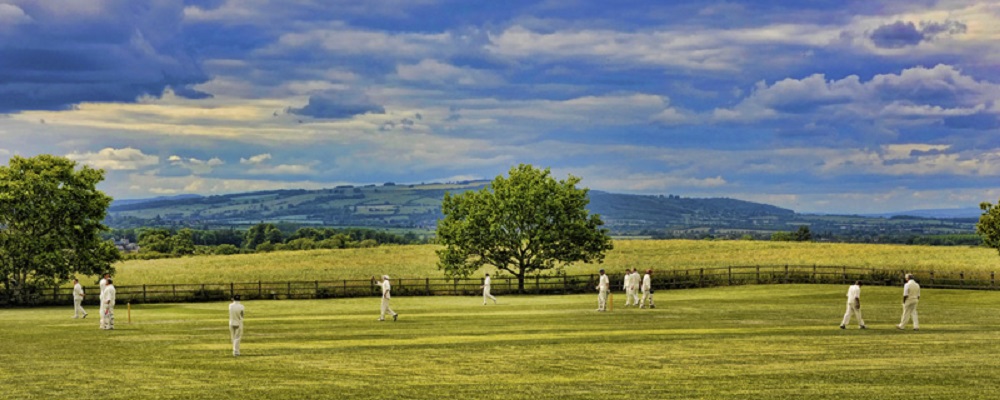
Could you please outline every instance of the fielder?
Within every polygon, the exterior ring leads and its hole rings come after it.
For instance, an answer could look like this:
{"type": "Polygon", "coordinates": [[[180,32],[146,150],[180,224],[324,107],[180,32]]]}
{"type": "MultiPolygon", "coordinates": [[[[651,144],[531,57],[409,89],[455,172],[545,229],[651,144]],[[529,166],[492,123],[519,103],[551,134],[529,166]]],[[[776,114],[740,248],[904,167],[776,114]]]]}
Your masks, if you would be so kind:
{"type": "MultiPolygon", "coordinates": [[[[378,283],[382,287],[381,308],[381,313],[378,321],[384,321],[385,319],[386,312],[391,313],[394,322],[398,319],[398,314],[392,310],[389,304],[389,301],[391,297],[391,286],[388,275],[382,275],[382,281],[378,283]]],[[[375,277],[373,276],[371,281],[375,282],[375,277]]]]}
{"type": "Polygon", "coordinates": [[[911,316],[912,316],[913,326],[914,331],[919,330],[919,323],[917,310],[917,306],[919,302],[920,294],[920,286],[913,278],[913,274],[906,274],[905,279],[908,282],[904,285],[903,298],[903,312],[900,324],[895,327],[900,330],[904,329],[911,316]]]}
{"type": "Polygon", "coordinates": [[[630,272],[627,268],[624,275],[623,289],[626,295],[626,300],[625,307],[631,306],[633,295],[634,295],[633,290],[631,270],[630,272]]]}
{"type": "Polygon", "coordinates": [[[639,308],[644,308],[648,297],[649,308],[655,308],[655,305],[653,301],[653,291],[651,287],[651,275],[652,271],[651,269],[647,269],[642,281],[641,289],[642,291],[642,297],[639,303],[639,308]]]}
{"type": "Polygon", "coordinates": [[[861,311],[860,291],[862,283],[859,279],[854,285],[850,286],[847,295],[847,300],[846,311],[841,324],[840,325],[840,329],[846,329],[846,326],[850,321],[852,315],[856,315],[861,330],[866,328],[861,311]]]}
{"type": "Polygon", "coordinates": [[[106,312],[107,310],[104,292],[108,284],[109,278],[110,280],[110,275],[106,273],[99,281],[99,316],[100,320],[99,325],[100,329],[106,329],[106,312]]]}
{"type": "Polygon", "coordinates": [[[633,267],[630,275],[631,277],[631,283],[632,303],[635,305],[639,305],[640,300],[639,293],[639,287],[642,280],[636,268],[633,267]]]}
{"type": "Polygon", "coordinates": [[[240,343],[243,331],[244,319],[244,305],[240,304],[241,297],[238,293],[232,297],[232,302],[229,307],[229,325],[233,349],[233,356],[237,358],[240,354],[240,343]]]}
{"type": "Polygon", "coordinates": [[[102,324],[101,328],[107,330],[114,330],[114,309],[116,297],[116,290],[111,279],[107,279],[107,284],[102,294],[103,294],[104,314],[102,314],[102,324]]]}
{"type": "Polygon", "coordinates": [[[605,269],[600,269],[600,276],[598,286],[595,288],[599,291],[598,302],[598,307],[596,311],[602,312],[606,311],[606,305],[610,286],[610,282],[608,277],[605,273],[605,269]]]}
{"type": "Polygon", "coordinates": [[[79,279],[74,279],[73,295],[74,305],[74,319],[78,318],[82,313],[82,318],[86,318],[88,314],[82,307],[82,301],[84,300],[85,294],[83,289],[78,280],[79,279]]]}
{"type": "Polygon", "coordinates": [[[487,305],[487,299],[491,299],[497,305],[497,299],[490,294],[491,286],[491,280],[490,275],[486,272],[484,281],[482,286],[483,292],[483,305],[487,305]]]}

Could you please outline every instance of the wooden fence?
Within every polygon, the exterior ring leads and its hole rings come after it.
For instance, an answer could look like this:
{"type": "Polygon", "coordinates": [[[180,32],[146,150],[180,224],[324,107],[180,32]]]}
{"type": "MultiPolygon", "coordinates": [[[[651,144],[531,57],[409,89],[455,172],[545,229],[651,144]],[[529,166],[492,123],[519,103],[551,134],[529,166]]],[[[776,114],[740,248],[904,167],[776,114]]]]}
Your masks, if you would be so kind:
{"type": "MultiPolygon", "coordinates": [[[[847,284],[861,279],[866,285],[889,286],[902,286],[904,273],[912,273],[923,288],[934,288],[996,290],[995,272],[962,272],[906,271],[840,266],[825,266],[783,265],[779,266],[736,266],[663,271],[654,272],[652,284],[654,290],[672,290],[690,288],[755,284],[847,284]]],[[[228,300],[237,293],[245,300],[268,299],[312,299],[380,296],[380,287],[367,279],[357,280],[331,280],[268,282],[267,281],[193,284],[116,285],[117,303],[191,302],[228,300]]],[[[403,278],[392,280],[394,296],[469,295],[481,295],[482,278],[449,279],[443,278],[403,278]]],[[[532,275],[525,279],[524,292],[530,294],[594,293],[598,275],[555,275],[532,275]]],[[[72,304],[72,288],[56,287],[31,294],[32,305],[61,305],[72,304]]],[[[492,278],[492,294],[504,295],[518,292],[517,278],[502,275],[492,278]]],[[[621,291],[623,274],[609,274],[613,291],[621,291]]],[[[96,304],[98,300],[96,287],[90,286],[84,304],[96,304]]]]}

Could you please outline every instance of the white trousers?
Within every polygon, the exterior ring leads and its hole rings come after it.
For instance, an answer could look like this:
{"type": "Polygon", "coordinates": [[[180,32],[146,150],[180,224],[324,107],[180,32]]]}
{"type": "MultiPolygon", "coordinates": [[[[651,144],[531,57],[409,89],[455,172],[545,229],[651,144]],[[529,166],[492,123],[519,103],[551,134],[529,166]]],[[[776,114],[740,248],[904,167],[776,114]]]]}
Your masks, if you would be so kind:
{"type": "Polygon", "coordinates": [[[390,307],[388,298],[382,297],[381,304],[381,311],[380,320],[384,320],[387,312],[392,315],[396,315],[396,314],[390,307]]]}
{"type": "Polygon", "coordinates": [[[105,305],[102,307],[101,320],[101,329],[114,329],[114,305],[105,305]]]}
{"type": "Polygon", "coordinates": [[[904,328],[912,316],[913,326],[914,329],[919,329],[919,322],[918,318],[917,307],[919,300],[915,298],[909,298],[903,305],[903,312],[899,328],[904,328]]]}
{"type": "Polygon", "coordinates": [[[242,325],[238,326],[230,326],[230,330],[233,347],[233,355],[236,356],[240,355],[240,343],[243,332],[243,326],[242,325]]]}
{"type": "Polygon", "coordinates": [[[640,308],[645,307],[646,301],[648,297],[648,304],[651,308],[654,306],[653,297],[653,293],[648,291],[643,291],[641,300],[639,302],[640,308]]]}
{"type": "Polygon", "coordinates": [[[74,318],[78,318],[81,316],[86,316],[87,312],[82,308],[82,304],[83,298],[81,297],[74,297],[74,318]]]}
{"type": "Polygon", "coordinates": [[[490,294],[490,287],[487,286],[483,288],[483,300],[484,306],[487,302],[487,299],[491,299],[495,303],[497,302],[496,298],[490,294]]]}
{"type": "Polygon", "coordinates": [[[605,311],[606,309],[606,305],[608,297],[608,290],[599,290],[598,301],[598,311],[605,311]]]}
{"type": "MultiPolygon", "coordinates": [[[[630,287],[625,287],[625,291],[626,299],[625,306],[630,306],[633,302],[632,300],[634,296],[634,290],[630,287]]],[[[636,299],[635,303],[639,302],[636,299]]]]}
{"type": "Polygon", "coordinates": [[[842,321],[841,326],[846,326],[850,321],[852,315],[855,315],[857,319],[860,326],[865,326],[861,310],[860,308],[856,308],[854,302],[848,302],[846,307],[846,311],[842,321]]]}

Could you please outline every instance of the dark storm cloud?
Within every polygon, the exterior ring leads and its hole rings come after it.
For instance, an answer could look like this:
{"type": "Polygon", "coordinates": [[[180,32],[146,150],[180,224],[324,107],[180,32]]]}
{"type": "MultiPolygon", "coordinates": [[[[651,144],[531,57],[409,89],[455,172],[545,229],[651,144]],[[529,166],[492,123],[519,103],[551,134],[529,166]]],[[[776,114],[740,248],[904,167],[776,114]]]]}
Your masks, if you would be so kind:
{"type": "Polygon", "coordinates": [[[870,37],[877,47],[884,48],[901,48],[913,46],[942,34],[959,34],[966,33],[967,29],[967,25],[957,21],[948,20],[943,22],[921,22],[919,27],[912,22],[897,21],[891,24],[883,25],[873,31],[870,37]]]}
{"type": "Polygon", "coordinates": [[[379,114],[385,114],[385,107],[371,101],[365,93],[352,91],[330,91],[320,94],[311,96],[307,105],[301,108],[288,108],[290,113],[324,119],[341,119],[368,113],[379,114]]]}
{"type": "Polygon", "coordinates": [[[0,44],[0,112],[7,113],[33,109],[54,110],[71,108],[74,104],[91,101],[130,102],[143,95],[159,95],[169,86],[180,96],[200,98],[208,95],[191,89],[191,85],[208,80],[197,62],[179,43],[184,4],[180,1],[131,1],[117,0],[100,4],[15,1],[14,5],[23,11],[26,17],[21,23],[5,27],[0,44]]]}

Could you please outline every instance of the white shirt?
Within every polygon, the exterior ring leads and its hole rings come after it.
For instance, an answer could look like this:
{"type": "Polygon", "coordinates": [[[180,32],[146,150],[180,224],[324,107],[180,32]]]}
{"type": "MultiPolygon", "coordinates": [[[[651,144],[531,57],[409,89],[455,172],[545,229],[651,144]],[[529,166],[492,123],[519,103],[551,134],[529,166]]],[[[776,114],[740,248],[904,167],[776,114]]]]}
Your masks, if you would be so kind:
{"type": "Polygon", "coordinates": [[[643,278],[642,287],[642,291],[644,292],[648,292],[651,288],[651,275],[649,274],[645,274],[643,278]]]}
{"type": "Polygon", "coordinates": [[[636,271],[631,274],[632,278],[632,282],[631,282],[633,287],[639,285],[641,280],[639,273],[636,271]]]}
{"type": "Polygon", "coordinates": [[[106,289],[107,285],[107,280],[106,278],[102,278],[99,282],[99,297],[102,304],[104,301],[104,290],[106,289]]]}
{"type": "Polygon", "coordinates": [[[904,286],[903,296],[910,298],[914,298],[919,299],[920,297],[920,287],[918,283],[914,280],[910,279],[904,286]]]}
{"type": "Polygon", "coordinates": [[[107,285],[102,293],[102,302],[110,306],[114,306],[116,298],[116,290],[113,284],[111,285],[107,285]]]}
{"type": "Polygon", "coordinates": [[[608,277],[606,274],[602,274],[600,277],[598,286],[598,290],[602,291],[606,291],[609,290],[610,282],[608,277]]]}
{"type": "Polygon", "coordinates": [[[632,277],[630,273],[626,273],[624,276],[624,280],[623,287],[624,290],[628,290],[632,285],[631,283],[632,279],[632,277]]]}
{"type": "Polygon", "coordinates": [[[488,276],[486,276],[483,284],[484,288],[486,289],[490,288],[491,284],[491,278],[488,276]]]}
{"type": "Polygon", "coordinates": [[[229,322],[230,326],[239,327],[243,327],[244,313],[244,305],[243,305],[237,301],[235,301],[229,305],[229,322]]]}
{"type": "Polygon", "coordinates": [[[389,280],[383,280],[381,284],[383,293],[382,297],[387,299],[391,298],[390,290],[391,292],[391,286],[389,280]]]}
{"type": "Polygon", "coordinates": [[[74,286],[73,291],[73,295],[75,299],[80,299],[84,298],[85,295],[81,285],[77,282],[74,286]]]}
{"type": "Polygon", "coordinates": [[[853,303],[855,299],[861,298],[860,297],[860,286],[855,284],[855,285],[850,286],[848,291],[847,294],[847,302],[849,303],[853,303]]]}

